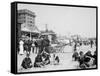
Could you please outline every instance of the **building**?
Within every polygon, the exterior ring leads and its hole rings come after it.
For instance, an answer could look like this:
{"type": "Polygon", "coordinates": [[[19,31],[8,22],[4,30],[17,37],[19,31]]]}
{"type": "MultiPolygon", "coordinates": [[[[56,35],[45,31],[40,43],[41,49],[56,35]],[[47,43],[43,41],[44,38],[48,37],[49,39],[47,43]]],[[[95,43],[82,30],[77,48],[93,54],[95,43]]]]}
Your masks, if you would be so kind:
{"type": "Polygon", "coordinates": [[[25,36],[29,36],[31,38],[35,36],[37,36],[37,35],[39,32],[38,28],[35,26],[35,17],[36,17],[35,13],[31,11],[26,9],[21,9],[23,10],[18,10],[18,32],[19,30],[18,34],[20,38],[21,37],[24,35],[25,36]]]}
{"type": "Polygon", "coordinates": [[[26,9],[21,9],[23,10],[18,10],[18,23],[22,23],[21,24],[25,23],[27,27],[30,27],[35,26],[35,17],[36,17],[35,13],[30,11],[26,9]]]}
{"type": "Polygon", "coordinates": [[[41,33],[40,37],[44,37],[43,38],[47,36],[49,39],[51,43],[52,44],[56,43],[56,39],[57,39],[56,33],[52,30],[48,30],[47,24],[46,23],[46,28],[43,32],[42,30],[41,33]]]}

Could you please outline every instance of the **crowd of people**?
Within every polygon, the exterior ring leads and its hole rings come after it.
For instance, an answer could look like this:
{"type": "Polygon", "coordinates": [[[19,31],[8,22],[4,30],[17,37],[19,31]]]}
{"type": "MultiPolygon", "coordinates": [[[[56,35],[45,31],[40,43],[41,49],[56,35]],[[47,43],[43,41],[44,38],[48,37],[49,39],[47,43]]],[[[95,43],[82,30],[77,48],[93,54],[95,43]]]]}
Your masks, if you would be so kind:
{"type": "MultiPolygon", "coordinates": [[[[96,67],[97,65],[97,51],[93,51],[95,52],[92,54],[92,50],[87,51],[86,53],[83,51],[77,52],[80,50],[77,50],[77,44],[75,44],[74,47],[74,52],[72,56],[72,58],[73,60],[78,62],[79,63],[78,68],[83,69],[96,67]]],[[[94,44],[92,40],[90,43],[90,48],[92,48],[94,44]]],[[[82,46],[82,45],[83,44],[79,45],[82,46]]]]}
{"type": "MultiPolygon", "coordinates": [[[[50,64],[51,62],[50,58],[51,59],[52,58],[50,54],[49,48],[50,46],[50,42],[48,38],[49,37],[44,37],[46,38],[42,38],[35,40],[23,40],[21,39],[19,43],[19,50],[18,54],[21,55],[26,55],[26,56],[23,60],[21,66],[22,68],[26,69],[34,67],[44,67],[46,65],[50,64]],[[30,58],[30,54],[31,50],[33,54],[34,52],[37,56],[36,55],[34,63],[32,63],[32,59],[30,58]]],[[[59,62],[59,57],[54,54],[53,57],[54,61],[55,61],[54,65],[58,64],[59,62]]]]}
{"type": "MultiPolygon", "coordinates": [[[[52,56],[50,50],[49,46],[50,47],[51,46],[50,41],[46,35],[46,37],[37,39],[29,40],[31,39],[25,40],[20,39],[19,44],[19,49],[18,54],[21,55],[26,55],[26,57],[22,60],[21,67],[25,69],[31,68],[35,67],[33,68],[43,67],[47,65],[49,65],[53,63],[53,65],[58,65],[60,61],[59,55],[58,57],[56,54],[57,53],[52,53],[52,56]],[[30,59],[30,56],[31,52],[35,54],[36,54],[36,56],[33,64],[31,57],[30,59]]],[[[91,51],[87,51],[87,53],[85,53],[82,51],[78,52],[77,49],[77,43],[75,43],[73,51],[74,52],[72,56],[72,58],[73,60],[78,62],[79,63],[78,68],[83,69],[90,68],[92,66],[96,66],[97,64],[97,59],[96,61],[97,57],[97,53],[95,50],[94,54],[91,54],[91,51]]],[[[91,42],[91,49],[93,46],[93,42],[91,42]]],[[[80,43],[80,46],[82,46],[82,43],[80,43]]]]}

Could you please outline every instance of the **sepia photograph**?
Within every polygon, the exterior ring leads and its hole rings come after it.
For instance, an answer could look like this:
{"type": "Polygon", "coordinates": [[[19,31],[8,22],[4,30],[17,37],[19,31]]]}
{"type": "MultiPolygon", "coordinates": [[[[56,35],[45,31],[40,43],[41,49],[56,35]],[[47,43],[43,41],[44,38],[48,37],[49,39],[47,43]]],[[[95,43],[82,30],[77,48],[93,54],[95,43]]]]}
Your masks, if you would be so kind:
{"type": "Polygon", "coordinates": [[[16,28],[17,34],[16,32],[17,38],[17,46],[16,50],[17,56],[17,71],[18,73],[29,72],[35,72],[48,71],[67,70],[84,70],[97,68],[97,46],[96,23],[96,6],[95,8],[89,7],[74,6],[68,5],[69,6],[50,5],[36,4],[18,3],[17,6],[17,24],[16,28]]]}

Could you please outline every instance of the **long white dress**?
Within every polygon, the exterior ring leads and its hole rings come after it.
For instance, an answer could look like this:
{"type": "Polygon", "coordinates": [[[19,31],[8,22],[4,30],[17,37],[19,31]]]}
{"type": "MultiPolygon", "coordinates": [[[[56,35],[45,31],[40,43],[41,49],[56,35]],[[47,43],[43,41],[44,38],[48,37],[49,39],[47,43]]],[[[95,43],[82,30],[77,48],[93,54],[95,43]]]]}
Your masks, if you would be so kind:
{"type": "Polygon", "coordinates": [[[24,42],[22,40],[19,42],[20,46],[19,44],[20,49],[19,54],[24,54],[24,47],[23,46],[24,42]]]}

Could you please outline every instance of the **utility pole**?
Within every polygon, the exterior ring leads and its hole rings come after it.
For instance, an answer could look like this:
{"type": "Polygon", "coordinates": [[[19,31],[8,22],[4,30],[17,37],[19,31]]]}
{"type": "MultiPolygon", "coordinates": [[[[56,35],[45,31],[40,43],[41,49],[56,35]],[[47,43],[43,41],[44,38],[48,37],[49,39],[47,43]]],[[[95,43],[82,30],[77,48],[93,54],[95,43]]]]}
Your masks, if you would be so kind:
{"type": "Polygon", "coordinates": [[[47,24],[45,25],[46,31],[48,31],[48,25],[47,24]]]}
{"type": "Polygon", "coordinates": [[[30,26],[30,41],[32,36],[32,31],[34,27],[32,26],[30,26]]]}

